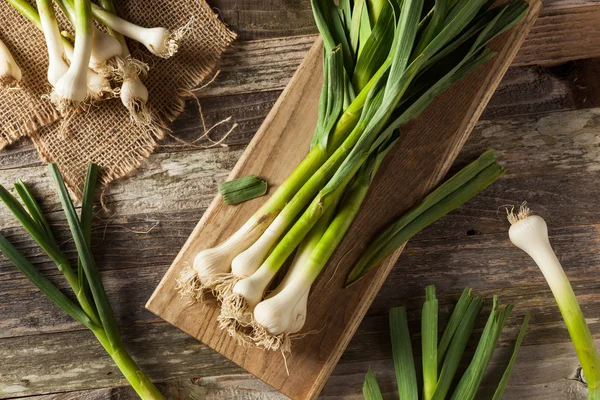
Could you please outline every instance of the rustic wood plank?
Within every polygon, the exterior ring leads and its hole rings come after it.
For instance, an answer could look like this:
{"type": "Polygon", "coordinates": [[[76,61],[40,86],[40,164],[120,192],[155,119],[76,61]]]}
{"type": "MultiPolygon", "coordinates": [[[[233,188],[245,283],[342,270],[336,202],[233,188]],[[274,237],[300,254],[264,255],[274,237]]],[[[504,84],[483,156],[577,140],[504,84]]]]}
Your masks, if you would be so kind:
{"type": "MultiPolygon", "coordinates": [[[[530,309],[535,313],[531,330],[525,341],[528,345],[569,340],[560,315],[541,276],[526,255],[511,248],[506,237],[506,221],[497,211],[497,205],[534,198],[531,205],[543,215],[552,214],[551,238],[580,296],[587,316],[600,315],[597,283],[589,280],[590,272],[598,268],[597,242],[600,216],[594,208],[589,208],[589,199],[600,197],[594,184],[600,152],[600,109],[491,121],[480,121],[456,163],[455,170],[489,147],[496,147],[500,162],[508,167],[508,174],[485,193],[423,232],[411,242],[380,292],[341,360],[340,368],[352,376],[334,374],[323,392],[323,397],[359,396],[361,379],[371,361],[389,359],[389,349],[386,312],[390,305],[408,305],[413,321],[422,300],[423,287],[432,281],[439,286],[442,309],[452,304],[464,284],[471,284],[487,296],[499,294],[502,300],[516,303],[515,317],[530,309]],[[523,279],[534,282],[537,286],[521,287],[523,279]],[[564,191],[566,176],[571,182],[571,190],[564,191]],[[513,270],[522,268],[527,274],[513,275],[513,270]],[[573,247],[573,237],[584,247],[573,247]],[[502,262],[508,255],[510,263],[502,262]]],[[[203,208],[193,199],[180,199],[181,207],[198,214],[174,215],[168,212],[176,198],[164,191],[164,203],[151,205],[161,223],[151,235],[139,234],[120,228],[121,223],[135,231],[149,226],[137,226],[136,215],[119,217],[108,224],[107,240],[94,249],[98,256],[107,255],[100,264],[104,269],[131,268],[125,271],[106,271],[103,275],[121,323],[130,326],[128,339],[147,337],[146,323],[153,323],[153,317],[141,307],[166,267],[191,230],[203,208]],[[148,268],[140,268],[136,257],[143,258],[148,268]],[[159,248],[145,259],[144,255],[154,248],[159,248]],[[160,260],[152,264],[152,257],[160,260]]],[[[23,279],[19,278],[11,282],[0,282],[0,305],[3,317],[2,335],[35,335],[23,342],[2,341],[2,348],[10,347],[21,354],[34,354],[39,347],[36,334],[72,330],[77,326],[57,312],[50,303],[23,279]]],[[[118,184],[122,189],[134,184],[136,192],[119,190],[115,209],[119,214],[136,213],[144,219],[143,209],[148,203],[137,204],[163,183],[164,177],[191,184],[181,169],[199,168],[201,151],[191,158],[185,153],[172,154],[169,164],[159,155],[153,155],[145,169],[164,172],[137,176],[118,184]]],[[[569,378],[574,372],[575,358],[556,364],[539,348],[534,346],[535,370],[541,381],[535,384],[524,380],[507,398],[548,398],[564,399],[569,387],[581,388],[569,378]]],[[[169,344],[170,352],[162,353],[161,365],[169,365],[169,377],[209,374],[200,366],[208,362],[221,363],[213,354],[193,356],[196,367],[169,362],[171,353],[174,358],[198,343],[184,334],[169,344]]],[[[101,352],[77,354],[77,360],[64,356],[73,352],[68,348],[55,353],[57,371],[73,368],[76,362],[87,363],[104,356],[101,352]]],[[[74,378],[66,376],[43,382],[43,387],[29,387],[22,395],[60,390],[74,378]]],[[[4,385],[13,386],[24,376],[38,374],[34,368],[45,368],[38,361],[25,359],[21,377],[4,385]]],[[[156,357],[154,344],[135,354],[143,365],[156,357]]],[[[12,182],[28,169],[3,171],[0,180],[3,184],[12,182]]],[[[72,388],[99,387],[93,374],[90,382],[76,382],[72,388]]],[[[61,342],[69,347],[71,341],[78,342],[89,334],[71,331],[75,339],[61,342]]],[[[599,319],[589,318],[595,337],[600,335],[599,319]]],[[[115,371],[110,381],[102,381],[104,385],[116,386],[120,379],[115,371]]],[[[509,324],[513,338],[518,320],[513,317],[509,324]]],[[[511,335],[503,337],[503,346],[510,345],[511,335]]],[[[381,368],[382,377],[390,374],[389,369],[381,368]]],[[[38,186],[44,193],[51,189],[38,186]]]]}
{"type": "MultiPolygon", "coordinates": [[[[226,23],[239,35],[241,40],[247,40],[287,36],[293,36],[317,33],[315,26],[309,0],[246,0],[242,1],[230,0],[210,0],[209,2],[226,23]]],[[[599,0],[543,0],[544,10],[551,10],[598,5],[599,0]]]]}
{"type": "MultiPolygon", "coordinates": [[[[533,1],[525,21],[492,45],[499,55],[464,81],[439,97],[420,119],[404,129],[404,134],[382,167],[363,208],[370,211],[369,216],[361,212],[329,264],[337,266],[344,254],[344,265],[340,266],[339,277],[330,285],[323,275],[313,288],[305,331],[321,330],[320,334],[306,336],[304,345],[290,357],[285,365],[279,354],[236,345],[235,340],[217,327],[219,308],[209,303],[190,305],[174,289],[175,281],[184,265],[190,265],[197,251],[220,242],[244,222],[258,207],[257,201],[227,208],[217,196],[188,240],[147,304],[150,310],[228,357],[261,379],[292,398],[316,398],[398,256],[398,252],[383,263],[383,267],[353,288],[344,290],[342,284],[347,268],[358,255],[359,243],[381,228],[392,216],[404,211],[434,186],[447,171],[482,112],[539,12],[540,3],[533,1]],[[340,300],[345,306],[345,313],[338,310],[340,300]]],[[[314,130],[319,92],[322,48],[314,45],[232,173],[232,177],[253,173],[263,176],[275,187],[283,181],[304,155],[297,148],[308,149],[310,137],[301,133],[314,130]]]]}
{"type": "MultiPolygon", "coordinates": [[[[317,36],[306,36],[286,37],[267,40],[249,41],[238,41],[225,53],[220,67],[221,73],[215,82],[208,87],[195,93],[201,97],[213,97],[223,95],[246,93],[284,88],[317,36]]],[[[513,62],[515,66],[543,64],[559,64],[570,60],[600,57],[600,25],[596,23],[600,18],[600,1],[593,1],[590,6],[549,9],[543,11],[513,62]]]]}
{"type": "MultiPolygon", "coordinates": [[[[119,373],[107,357],[94,349],[95,343],[83,336],[69,333],[35,337],[37,346],[34,351],[16,353],[4,348],[0,352],[30,361],[31,365],[27,370],[17,366],[17,372],[28,374],[13,386],[0,386],[0,397],[7,398],[13,393],[28,393],[22,390],[37,388],[40,393],[57,393],[53,395],[46,395],[24,398],[44,400],[65,399],[79,399],[94,400],[117,396],[124,399],[136,399],[129,388],[81,390],[83,388],[104,385],[119,386],[124,384],[124,380],[118,377],[119,373]],[[77,349],[81,355],[76,364],[54,353],[62,352],[64,344],[69,340],[73,343],[70,350],[77,349]],[[58,388],[48,384],[58,379],[64,386],[58,388]],[[76,393],[65,394],[70,388],[80,388],[76,393]]],[[[245,400],[263,399],[270,400],[282,400],[286,398],[247,374],[242,374],[240,369],[217,357],[211,363],[201,364],[197,357],[204,356],[205,348],[188,337],[166,326],[148,328],[144,336],[155,341],[168,339],[168,346],[159,346],[154,342],[140,340],[128,347],[137,360],[145,345],[156,351],[163,348],[161,356],[142,360],[145,370],[155,379],[166,394],[173,394],[173,398],[186,398],[190,395],[208,399],[235,398],[245,400]],[[202,374],[203,378],[185,379],[164,368],[166,362],[175,365],[186,364],[187,375],[202,374]],[[220,375],[212,377],[215,372],[220,375]]],[[[571,343],[554,344],[522,347],[519,360],[515,367],[505,399],[517,399],[580,400],[585,398],[587,390],[578,378],[578,362],[571,343]]],[[[384,359],[338,364],[319,398],[326,399],[362,399],[361,388],[364,375],[369,367],[374,369],[384,393],[390,397],[395,395],[394,372],[388,352],[384,359]]],[[[502,348],[496,351],[483,384],[481,394],[484,399],[490,394],[510,356],[511,348],[502,348]]]]}
{"type": "Polygon", "coordinates": [[[542,14],[528,37],[514,61],[514,65],[527,65],[538,64],[542,65],[553,64],[559,64],[569,60],[600,56],[600,26],[598,22],[600,18],[600,6],[595,5],[586,7],[549,10],[542,14]]]}

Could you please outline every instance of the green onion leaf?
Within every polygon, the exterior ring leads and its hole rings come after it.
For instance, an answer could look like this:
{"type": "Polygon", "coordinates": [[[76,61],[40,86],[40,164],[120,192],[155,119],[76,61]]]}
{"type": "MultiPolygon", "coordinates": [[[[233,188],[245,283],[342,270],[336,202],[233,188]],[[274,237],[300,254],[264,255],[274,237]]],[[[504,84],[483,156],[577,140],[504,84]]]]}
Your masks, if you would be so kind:
{"type": "Polygon", "coordinates": [[[396,21],[393,8],[388,2],[384,7],[384,12],[373,29],[365,42],[361,43],[360,52],[354,72],[353,77],[353,86],[358,93],[364,88],[385,61],[391,48],[394,38],[395,27],[396,21]]]}
{"type": "Polygon", "coordinates": [[[473,400],[494,352],[499,338],[506,321],[513,308],[513,305],[507,305],[503,311],[498,311],[498,298],[494,295],[493,302],[493,307],[480,339],[472,360],[457,386],[451,398],[453,400],[473,400]]]}
{"type": "Polygon", "coordinates": [[[391,308],[389,315],[392,347],[392,352],[395,370],[399,396],[403,400],[418,400],[418,391],[415,368],[412,350],[410,334],[408,329],[408,325],[406,311],[404,307],[391,308]]]}
{"type": "Polygon", "coordinates": [[[76,305],[38,271],[12,244],[0,234],[0,250],[30,281],[67,314],[88,328],[92,327],[93,323],[83,310],[76,305]]]}
{"type": "Polygon", "coordinates": [[[259,178],[255,175],[250,175],[231,181],[225,182],[219,185],[219,191],[223,197],[225,203],[232,205],[241,203],[264,195],[267,193],[268,187],[267,182],[259,178]]]}
{"type": "Polygon", "coordinates": [[[121,341],[119,331],[115,317],[102,283],[100,275],[94,260],[89,246],[83,233],[78,217],[59,170],[56,164],[51,163],[50,168],[52,176],[57,186],[59,196],[72,235],[84,270],[87,278],[94,301],[104,329],[111,344],[115,347],[121,346],[121,341]]]}
{"type": "Polygon", "coordinates": [[[429,225],[466,202],[484,190],[504,173],[504,169],[494,161],[493,152],[488,151],[475,161],[466,167],[435,190],[418,205],[405,214],[375,239],[361,257],[347,278],[347,286],[355,282],[366,274],[371,269],[401,246],[414,235],[429,225]]]}
{"type": "Polygon", "coordinates": [[[22,180],[20,180],[13,186],[33,219],[50,240],[56,244],[53,234],[50,228],[49,224],[40,207],[30,191],[22,180]]]}
{"type": "MultiPolygon", "coordinates": [[[[91,246],[93,211],[94,196],[96,187],[99,167],[95,164],[91,163],[88,167],[84,188],[83,195],[80,219],[81,229],[88,246],[91,246]]],[[[78,259],[78,274],[80,289],[87,294],[89,291],[89,284],[86,278],[81,259],[78,259]]]]}
{"type": "Polygon", "coordinates": [[[50,257],[54,261],[61,272],[68,273],[67,269],[71,269],[64,256],[59,250],[54,240],[49,238],[44,229],[26,210],[13,195],[8,192],[4,187],[0,185],[0,198],[15,217],[38,244],[50,257]]]}
{"type": "Polygon", "coordinates": [[[438,347],[438,369],[442,365],[447,351],[454,335],[465,315],[473,299],[471,295],[472,288],[466,287],[460,297],[452,313],[448,323],[440,340],[438,347]]]}
{"type": "Polygon", "coordinates": [[[530,313],[528,312],[525,316],[518,336],[516,341],[512,355],[508,365],[495,392],[492,400],[502,400],[503,395],[507,387],[512,371],[517,359],[521,344],[522,344],[526,331],[530,318],[530,313]]]}
{"type": "Polygon", "coordinates": [[[480,297],[475,297],[472,301],[460,324],[453,337],[443,363],[436,388],[432,400],[444,400],[449,390],[457,370],[465,349],[474,327],[477,318],[483,306],[483,299],[480,297]]]}
{"type": "Polygon", "coordinates": [[[438,324],[438,301],[435,296],[435,286],[431,285],[426,288],[426,300],[423,306],[421,321],[422,356],[423,380],[423,400],[431,400],[437,383],[437,367],[438,369],[437,354],[438,324]]]}
{"type": "Polygon", "coordinates": [[[365,11],[365,0],[355,0],[354,2],[351,22],[350,24],[346,23],[346,26],[350,25],[350,44],[352,52],[355,56],[358,54],[358,50],[360,33],[360,26],[363,20],[362,15],[363,11],[365,11]]]}
{"type": "Polygon", "coordinates": [[[364,379],[363,388],[363,396],[365,400],[383,400],[383,397],[377,381],[373,372],[370,367],[364,379]]]}

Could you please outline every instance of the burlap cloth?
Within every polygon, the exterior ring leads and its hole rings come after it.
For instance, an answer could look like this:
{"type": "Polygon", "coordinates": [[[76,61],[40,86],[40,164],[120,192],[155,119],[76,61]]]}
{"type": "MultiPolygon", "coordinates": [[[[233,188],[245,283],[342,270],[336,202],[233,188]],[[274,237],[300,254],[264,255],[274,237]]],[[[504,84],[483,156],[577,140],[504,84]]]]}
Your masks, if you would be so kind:
{"type": "Polygon", "coordinates": [[[69,122],[67,133],[61,131],[60,117],[48,100],[41,99],[50,89],[46,76],[48,61],[43,34],[5,1],[0,0],[0,38],[6,43],[23,72],[21,88],[16,90],[0,88],[0,150],[24,136],[30,136],[44,161],[57,163],[69,188],[80,199],[88,162],[94,162],[101,167],[100,181],[104,185],[133,171],[150,155],[166,132],[167,127],[183,110],[185,92],[198,86],[214,69],[220,56],[236,36],[218,18],[204,0],[187,0],[179,3],[169,0],[125,0],[116,2],[119,15],[144,27],[163,26],[173,30],[186,25],[193,18],[191,28],[181,40],[178,53],[166,60],[153,56],[140,44],[127,40],[132,54],[149,64],[151,70],[144,82],[149,89],[150,106],[163,128],[153,132],[139,127],[130,121],[129,113],[118,98],[102,101],[77,115],[69,122]]]}

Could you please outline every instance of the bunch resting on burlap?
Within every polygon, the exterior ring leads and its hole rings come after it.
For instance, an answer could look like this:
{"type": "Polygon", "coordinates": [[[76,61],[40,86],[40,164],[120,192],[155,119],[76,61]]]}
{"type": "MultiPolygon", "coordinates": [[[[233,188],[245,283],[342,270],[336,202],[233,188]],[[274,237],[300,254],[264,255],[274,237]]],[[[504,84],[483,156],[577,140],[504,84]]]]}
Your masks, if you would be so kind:
{"type": "MultiPolygon", "coordinates": [[[[148,65],[132,57],[124,37],[140,42],[153,54],[162,58],[169,58],[177,52],[179,40],[193,22],[173,32],[163,27],[147,28],[141,27],[117,16],[113,0],[99,0],[99,4],[94,4],[89,0],[36,0],[35,7],[25,0],[6,0],[44,34],[49,60],[47,76],[51,89],[46,96],[67,121],[69,116],[86,108],[103,99],[118,97],[129,111],[132,121],[149,128],[156,124],[148,107],[148,90],[141,80],[149,71],[148,65]],[[54,7],[55,2],[74,31],[61,30],[54,7]]],[[[6,46],[0,40],[0,85],[6,87],[17,87],[23,75],[6,46]]]]}

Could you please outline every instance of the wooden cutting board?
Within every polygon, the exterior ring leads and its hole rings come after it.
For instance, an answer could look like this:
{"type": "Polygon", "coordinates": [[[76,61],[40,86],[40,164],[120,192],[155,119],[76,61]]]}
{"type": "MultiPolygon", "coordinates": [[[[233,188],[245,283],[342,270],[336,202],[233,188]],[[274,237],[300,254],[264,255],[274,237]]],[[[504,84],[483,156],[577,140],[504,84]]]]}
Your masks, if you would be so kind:
{"type": "MultiPolygon", "coordinates": [[[[281,353],[239,346],[225,333],[219,330],[216,319],[219,313],[218,304],[211,297],[201,304],[191,304],[180,298],[175,288],[175,281],[184,266],[191,265],[197,252],[221,242],[245,222],[265,199],[258,199],[236,206],[229,206],[217,195],[145,306],[152,312],[211,347],[265,382],[293,399],[312,399],[317,397],[384,281],[400,255],[401,249],[385,260],[377,270],[369,273],[363,280],[347,289],[343,289],[344,280],[360,254],[373,236],[423,198],[444,176],[463,145],[539,13],[542,3],[538,0],[531,0],[529,13],[523,22],[494,41],[491,46],[498,53],[496,57],[435,100],[421,117],[403,128],[401,138],[382,166],[361,211],[328,265],[314,286],[308,302],[308,318],[303,332],[316,331],[293,343],[292,355],[287,357],[288,376],[281,353]]],[[[255,174],[268,180],[271,194],[307,153],[317,118],[317,107],[322,81],[322,44],[317,40],[231,173],[230,179],[255,174]]]]}

